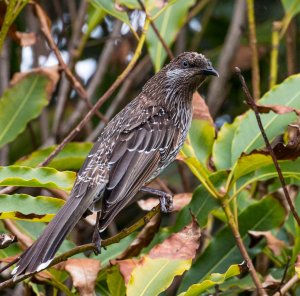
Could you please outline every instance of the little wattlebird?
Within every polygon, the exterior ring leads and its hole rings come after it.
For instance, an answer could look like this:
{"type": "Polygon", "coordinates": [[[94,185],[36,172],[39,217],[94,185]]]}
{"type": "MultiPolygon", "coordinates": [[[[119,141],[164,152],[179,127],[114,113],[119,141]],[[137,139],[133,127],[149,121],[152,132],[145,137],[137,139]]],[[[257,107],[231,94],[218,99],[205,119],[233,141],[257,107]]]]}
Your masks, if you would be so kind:
{"type": "Polygon", "coordinates": [[[91,150],[78,174],[72,191],[66,203],[55,216],[35,243],[24,252],[18,259],[16,266],[12,273],[14,277],[24,274],[29,274],[46,268],[51,262],[60,245],[84,214],[89,210],[98,212],[93,238],[96,253],[100,252],[101,244],[100,234],[123,208],[132,201],[138,191],[146,191],[160,196],[161,210],[167,213],[171,204],[171,197],[165,193],[145,186],[173,161],[184,142],[190,126],[192,117],[192,96],[208,75],[218,76],[217,72],[203,55],[193,52],[184,52],[163,68],[144,85],[141,93],[122,110],[108,123],[91,150]]]}

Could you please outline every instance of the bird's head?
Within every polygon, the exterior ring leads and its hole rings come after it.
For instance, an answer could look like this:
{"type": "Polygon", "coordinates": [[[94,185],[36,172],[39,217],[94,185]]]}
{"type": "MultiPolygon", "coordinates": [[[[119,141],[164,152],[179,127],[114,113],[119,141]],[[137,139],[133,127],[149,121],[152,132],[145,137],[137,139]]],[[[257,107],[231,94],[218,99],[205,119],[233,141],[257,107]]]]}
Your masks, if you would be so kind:
{"type": "Polygon", "coordinates": [[[215,76],[219,76],[217,71],[213,68],[211,63],[204,55],[194,52],[184,52],[171,61],[164,69],[169,86],[170,85],[177,85],[182,87],[186,87],[193,92],[197,89],[206,78],[207,76],[211,75],[215,76]]]}

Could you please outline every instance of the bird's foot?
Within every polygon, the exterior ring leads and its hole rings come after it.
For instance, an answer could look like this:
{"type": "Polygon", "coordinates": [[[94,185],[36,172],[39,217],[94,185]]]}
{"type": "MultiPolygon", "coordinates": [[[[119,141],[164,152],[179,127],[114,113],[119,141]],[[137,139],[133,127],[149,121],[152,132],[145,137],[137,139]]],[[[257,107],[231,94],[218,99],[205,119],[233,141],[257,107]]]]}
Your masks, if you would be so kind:
{"type": "Polygon", "coordinates": [[[142,187],[140,190],[144,192],[150,193],[155,195],[158,196],[160,200],[161,212],[166,213],[168,213],[172,211],[173,207],[173,195],[160,190],[155,189],[148,187],[142,187]]]}
{"type": "Polygon", "coordinates": [[[101,254],[101,242],[102,240],[98,229],[96,228],[95,228],[92,239],[92,243],[94,244],[94,253],[96,256],[100,254],[101,254]]]}
{"type": "Polygon", "coordinates": [[[160,202],[161,212],[166,213],[168,213],[172,211],[173,207],[173,195],[168,193],[164,193],[161,197],[160,195],[160,202]]]}

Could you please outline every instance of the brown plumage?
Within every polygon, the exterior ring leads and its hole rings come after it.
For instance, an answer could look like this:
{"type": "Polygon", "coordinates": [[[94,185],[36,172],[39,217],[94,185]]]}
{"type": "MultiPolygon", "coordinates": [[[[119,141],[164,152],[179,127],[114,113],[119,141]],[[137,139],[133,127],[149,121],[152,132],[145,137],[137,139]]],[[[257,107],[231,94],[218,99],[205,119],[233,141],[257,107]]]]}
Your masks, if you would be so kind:
{"type": "Polygon", "coordinates": [[[209,62],[202,54],[187,52],[179,55],[148,81],[143,88],[141,93],[108,123],[90,152],[78,174],[74,187],[67,202],[50,223],[36,242],[22,254],[12,274],[16,276],[44,269],[49,265],[61,243],[88,209],[102,213],[99,222],[99,230],[103,231],[115,217],[133,198],[142,187],[153,179],[168,165],[174,160],[186,137],[189,129],[192,117],[192,95],[208,75],[218,75],[209,62]]]}

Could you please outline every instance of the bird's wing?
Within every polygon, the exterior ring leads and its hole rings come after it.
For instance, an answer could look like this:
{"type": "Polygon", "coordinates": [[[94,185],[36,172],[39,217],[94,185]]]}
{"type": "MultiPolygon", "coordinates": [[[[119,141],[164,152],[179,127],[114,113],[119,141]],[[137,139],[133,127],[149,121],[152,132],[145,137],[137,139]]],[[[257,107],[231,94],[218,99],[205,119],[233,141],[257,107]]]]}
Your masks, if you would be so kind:
{"type": "Polygon", "coordinates": [[[105,229],[110,222],[117,214],[132,198],[139,190],[153,175],[164,163],[172,149],[177,145],[180,134],[180,129],[175,126],[171,116],[163,108],[159,108],[156,112],[151,114],[140,123],[135,123],[132,127],[124,129],[119,137],[109,160],[110,169],[109,178],[103,197],[102,211],[100,224],[101,230],[105,229]]]}

